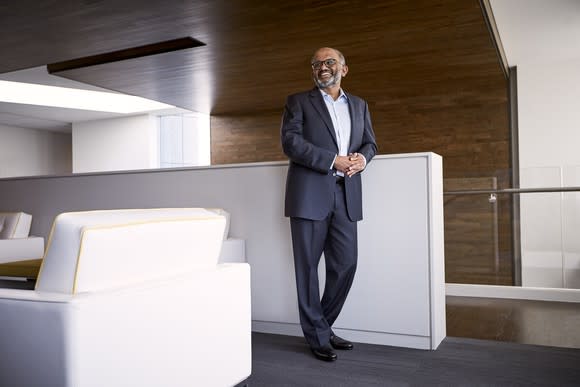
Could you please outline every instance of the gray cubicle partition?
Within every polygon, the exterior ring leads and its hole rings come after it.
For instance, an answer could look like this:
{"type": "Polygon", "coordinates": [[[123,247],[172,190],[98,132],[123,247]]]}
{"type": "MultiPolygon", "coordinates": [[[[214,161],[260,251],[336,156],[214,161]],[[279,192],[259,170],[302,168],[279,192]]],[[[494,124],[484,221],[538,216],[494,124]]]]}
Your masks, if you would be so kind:
{"type": "MultiPolygon", "coordinates": [[[[252,271],[252,309],[253,329],[257,331],[300,335],[295,289],[289,222],[283,215],[283,198],[287,162],[278,162],[170,170],[143,171],[13,179],[0,179],[0,200],[2,210],[24,211],[33,215],[32,234],[46,237],[55,216],[60,212],[97,209],[171,207],[219,207],[231,212],[230,237],[246,239],[246,256],[252,271]]],[[[442,159],[433,153],[376,156],[363,175],[363,197],[364,219],[359,225],[359,266],[353,287],[340,317],[335,324],[337,333],[355,341],[435,350],[445,335],[445,302],[443,229],[442,159]]]]}

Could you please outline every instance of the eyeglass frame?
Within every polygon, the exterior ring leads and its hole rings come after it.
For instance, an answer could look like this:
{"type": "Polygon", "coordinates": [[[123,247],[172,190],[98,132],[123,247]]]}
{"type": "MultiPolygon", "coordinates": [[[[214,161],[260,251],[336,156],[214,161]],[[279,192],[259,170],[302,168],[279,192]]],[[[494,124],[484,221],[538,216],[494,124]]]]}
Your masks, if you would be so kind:
{"type": "Polygon", "coordinates": [[[313,70],[317,70],[321,68],[323,64],[328,68],[332,67],[339,63],[341,63],[341,65],[345,65],[342,63],[337,59],[333,58],[329,58],[322,61],[316,61],[311,63],[311,66],[313,70]],[[327,63],[330,61],[332,63],[327,63]]]}

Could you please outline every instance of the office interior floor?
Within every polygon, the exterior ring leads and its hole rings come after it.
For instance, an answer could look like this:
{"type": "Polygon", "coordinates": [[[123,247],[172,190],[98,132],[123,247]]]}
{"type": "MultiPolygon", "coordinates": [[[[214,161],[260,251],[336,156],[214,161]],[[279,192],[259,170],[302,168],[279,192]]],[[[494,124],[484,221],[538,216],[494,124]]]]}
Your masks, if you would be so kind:
{"type": "Polygon", "coordinates": [[[314,387],[430,386],[580,386],[580,305],[573,303],[566,303],[502,299],[457,297],[447,296],[447,335],[436,352],[404,348],[356,343],[354,351],[340,351],[338,362],[326,363],[313,359],[302,337],[298,337],[253,333],[253,368],[251,378],[238,386],[259,387],[287,386],[314,387]]]}
{"type": "Polygon", "coordinates": [[[580,348],[580,304],[576,303],[505,299],[479,298],[447,296],[446,303],[447,337],[460,337],[539,345],[570,348],[580,348]]]}
{"type": "Polygon", "coordinates": [[[252,373],[250,378],[236,387],[379,387],[402,386],[410,387],[438,386],[453,387],[494,386],[549,387],[578,386],[580,379],[580,350],[576,349],[542,346],[465,338],[446,337],[436,351],[356,343],[353,351],[337,351],[338,361],[328,363],[314,359],[302,337],[265,334],[253,332],[252,337],[252,373]]]}

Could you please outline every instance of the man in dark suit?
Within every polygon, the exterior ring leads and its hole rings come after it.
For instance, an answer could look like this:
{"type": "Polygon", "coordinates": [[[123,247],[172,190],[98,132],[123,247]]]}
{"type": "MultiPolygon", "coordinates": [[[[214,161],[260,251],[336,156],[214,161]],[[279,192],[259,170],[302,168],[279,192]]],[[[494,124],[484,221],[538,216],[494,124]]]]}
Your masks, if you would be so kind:
{"type": "Polygon", "coordinates": [[[312,90],[292,95],[287,98],[281,126],[281,139],[284,152],[290,159],[286,185],[285,216],[290,217],[300,320],[304,335],[314,355],[320,360],[333,361],[338,357],[333,349],[353,349],[352,343],[335,335],[331,328],[342,308],[353,281],[357,262],[357,221],[362,220],[362,195],[360,174],[375,155],[377,148],[367,103],[360,98],[345,92],[340,87],[341,79],[347,75],[348,69],[343,55],[337,50],[330,48],[320,48],[311,59],[312,75],[316,87],[312,90]],[[320,299],[317,269],[322,253],[325,257],[326,271],[326,281],[322,299],[320,299]]]}

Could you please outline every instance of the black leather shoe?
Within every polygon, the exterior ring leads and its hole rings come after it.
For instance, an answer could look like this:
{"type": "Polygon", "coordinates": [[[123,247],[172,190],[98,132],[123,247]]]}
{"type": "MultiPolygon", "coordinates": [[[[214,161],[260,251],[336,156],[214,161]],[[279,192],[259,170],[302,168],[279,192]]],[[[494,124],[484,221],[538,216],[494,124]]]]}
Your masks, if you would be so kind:
{"type": "Polygon", "coordinates": [[[335,352],[328,346],[322,346],[324,347],[316,348],[311,348],[312,353],[314,354],[317,359],[330,362],[337,360],[337,356],[335,352]]]}
{"type": "Polygon", "coordinates": [[[331,335],[330,339],[330,343],[333,348],[339,350],[352,350],[353,346],[352,342],[346,340],[339,337],[335,335],[331,335]]]}

